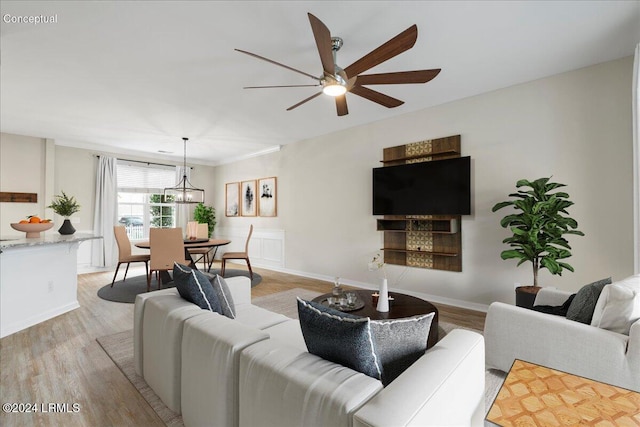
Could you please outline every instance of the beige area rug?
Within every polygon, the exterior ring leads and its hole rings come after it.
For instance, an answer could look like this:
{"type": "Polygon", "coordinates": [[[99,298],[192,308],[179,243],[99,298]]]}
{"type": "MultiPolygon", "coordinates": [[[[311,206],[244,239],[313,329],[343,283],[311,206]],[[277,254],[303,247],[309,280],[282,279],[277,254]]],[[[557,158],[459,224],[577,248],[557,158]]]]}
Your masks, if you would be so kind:
{"type": "MultiPolygon", "coordinates": [[[[118,367],[141,394],[168,427],[179,427],[184,425],[181,416],[168,409],[142,378],[136,374],[133,359],[133,331],[130,330],[99,338],[96,340],[118,367]]],[[[320,293],[298,288],[279,293],[251,299],[253,304],[294,319],[298,319],[297,306],[294,301],[296,297],[308,300],[315,298],[320,293]]],[[[485,406],[488,410],[491,406],[507,374],[497,371],[486,371],[485,380],[485,406]]],[[[441,337],[459,326],[445,322],[439,322],[439,326],[441,337]]],[[[473,330],[477,332],[482,333],[482,331],[473,330]]]]}

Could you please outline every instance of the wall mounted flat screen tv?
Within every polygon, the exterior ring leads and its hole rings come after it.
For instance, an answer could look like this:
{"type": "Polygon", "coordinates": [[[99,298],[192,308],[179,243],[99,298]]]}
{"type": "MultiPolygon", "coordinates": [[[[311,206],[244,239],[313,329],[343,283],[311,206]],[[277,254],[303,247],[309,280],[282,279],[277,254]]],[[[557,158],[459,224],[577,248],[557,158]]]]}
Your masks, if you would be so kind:
{"type": "Polygon", "coordinates": [[[467,215],[471,213],[470,156],[458,158],[376,168],[373,169],[373,215],[467,215]]]}

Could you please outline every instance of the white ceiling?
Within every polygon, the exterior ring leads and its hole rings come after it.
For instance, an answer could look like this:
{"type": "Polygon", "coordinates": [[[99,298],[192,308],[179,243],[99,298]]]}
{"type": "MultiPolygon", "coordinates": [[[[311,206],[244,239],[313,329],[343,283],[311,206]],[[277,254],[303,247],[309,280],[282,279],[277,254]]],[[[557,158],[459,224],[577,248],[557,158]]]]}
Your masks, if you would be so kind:
{"type": "Polygon", "coordinates": [[[182,136],[190,137],[188,156],[192,163],[217,164],[261,153],[283,145],[597,63],[631,55],[640,38],[640,1],[429,1],[415,2],[387,1],[312,1],[256,2],[234,1],[44,2],[3,0],[0,6],[2,16],[57,15],[57,23],[34,25],[2,22],[0,52],[0,131],[54,139],[59,144],[168,160],[182,159],[182,136]],[[333,33],[345,40],[337,58],[343,68],[415,23],[418,27],[418,41],[410,50],[370,70],[376,72],[442,68],[440,75],[425,85],[383,85],[374,88],[406,102],[391,110],[354,95],[347,95],[349,116],[337,117],[333,100],[323,95],[287,113],[286,108],[315,93],[317,88],[298,88],[243,90],[243,86],[315,83],[304,76],[239,53],[233,48],[245,49],[315,75],[321,75],[321,66],[306,12],[314,13],[333,33]],[[174,154],[159,154],[160,149],[174,154]]]}

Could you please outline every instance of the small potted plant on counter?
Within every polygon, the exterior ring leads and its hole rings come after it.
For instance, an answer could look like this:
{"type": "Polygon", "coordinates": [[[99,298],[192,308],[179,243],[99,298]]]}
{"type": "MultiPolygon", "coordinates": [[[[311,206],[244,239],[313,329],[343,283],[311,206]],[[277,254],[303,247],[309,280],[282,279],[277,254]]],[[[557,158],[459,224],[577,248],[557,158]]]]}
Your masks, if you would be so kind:
{"type": "Polygon", "coordinates": [[[51,204],[46,208],[51,208],[55,213],[65,218],[63,223],[58,232],[63,235],[69,235],[74,234],[76,230],[72,225],[69,218],[75,213],[80,210],[80,206],[72,195],[71,197],[66,195],[64,191],[61,191],[61,195],[55,195],[51,204]]]}

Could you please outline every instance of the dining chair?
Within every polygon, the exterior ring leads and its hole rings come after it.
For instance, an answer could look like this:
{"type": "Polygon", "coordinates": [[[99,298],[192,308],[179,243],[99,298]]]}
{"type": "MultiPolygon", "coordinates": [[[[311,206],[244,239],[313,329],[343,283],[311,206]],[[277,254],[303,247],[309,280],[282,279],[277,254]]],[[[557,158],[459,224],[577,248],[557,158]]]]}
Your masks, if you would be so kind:
{"type": "MultiPolygon", "coordinates": [[[[201,260],[204,262],[204,269],[207,269],[208,264],[209,266],[210,257],[213,247],[206,247],[202,248],[192,248],[188,249],[191,255],[200,255],[199,259],[193,261],[195,264],[201,260]]],[[[208,223],[199,223],[197,225],[196,238],[200,239],[209,238],[208,223]]]]}
{"type": "Polygon", "coordinates": [[[125,226],[114,226],[114,233],[118,249],[118,262],[111,285],[113,287],[120,265],[126,263],[127,265],[124,276],[122,281],[125,282],[129,266],[131,262],[145,262],[145,270],[147,275],[149,274],[148,270],[149,266],[150,255],[146,254],[136,255],[132,255],[132,250],[130,241],[127,235],[125,226]]]}
{"type": "Polygon", "coordinates": [[[246,261],[247,265],[250,275],[251,280],[253,280],[253,273],[252,271],[248,253],[249,246],[249,242],[252,235],[253,229],[253,224],[250,227],[245,246],[245,252],[227,252],[222,255],[222,259],[221,276],[224,277],[225,271],[226,261],[232,259],[242,259],[246,261]]]}
{"type": "MultiPolygon", "coordinates": [[[[150,269],[147,278],[147,291],[150,291],[151,280],[151,276],[154,271],[161,273],[172,271],[174,267],[175,262],[185,265],[189,265],[191,261],[185,259],[184,239],[181,228],[150,228],[149,233],[150,257],[150,269]]],[[[162,274],[159,274],[157,279],[158,283],[158,289],[160,289],[162,282],[162,274]]]]}

